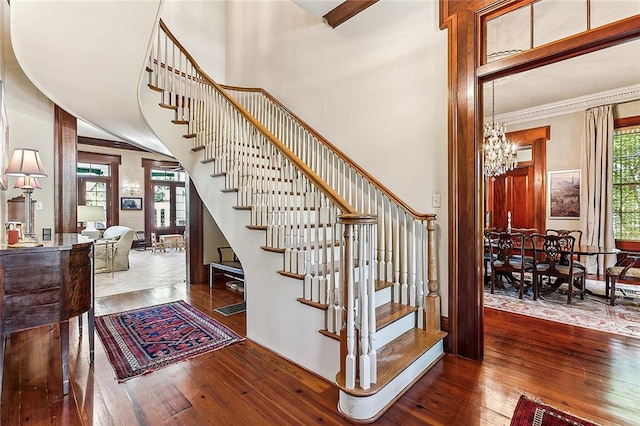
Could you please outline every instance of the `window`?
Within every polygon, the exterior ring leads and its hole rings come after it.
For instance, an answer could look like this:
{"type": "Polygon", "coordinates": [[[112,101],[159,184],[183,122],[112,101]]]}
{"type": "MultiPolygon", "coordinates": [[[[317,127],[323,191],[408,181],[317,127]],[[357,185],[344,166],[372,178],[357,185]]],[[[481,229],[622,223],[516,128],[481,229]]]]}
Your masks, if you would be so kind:
{"type": "Polygon", "coordinates": [[[118,176],[119,172],[120,156],[78,151],[77,174],[77,183],[78,187],[77,200],[78,205],[101,206],[105,208],[107,221],[104,227],[119,223],[119,204],[117,201],[118,176]]]}
{"type": "Polygon", "coordinates": [[[617,128],[614,133],[613,144],[613,212],[614,234],[616,240],[640,240],[640,124],[627,127],[617,128]]]}

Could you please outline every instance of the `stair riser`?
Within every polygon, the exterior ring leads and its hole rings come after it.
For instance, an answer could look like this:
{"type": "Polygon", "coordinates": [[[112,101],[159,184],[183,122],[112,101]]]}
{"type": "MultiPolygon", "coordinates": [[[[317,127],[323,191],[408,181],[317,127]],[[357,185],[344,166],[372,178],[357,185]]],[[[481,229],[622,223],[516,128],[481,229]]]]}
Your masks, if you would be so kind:
{"type": "Polygon", "coordinates": [[[413,312],[377,331],[376,336],[376,351],[381,349],[390,342],[407,331],[415,327],[416,325],[416,316],[415,312],[413,312]]]}

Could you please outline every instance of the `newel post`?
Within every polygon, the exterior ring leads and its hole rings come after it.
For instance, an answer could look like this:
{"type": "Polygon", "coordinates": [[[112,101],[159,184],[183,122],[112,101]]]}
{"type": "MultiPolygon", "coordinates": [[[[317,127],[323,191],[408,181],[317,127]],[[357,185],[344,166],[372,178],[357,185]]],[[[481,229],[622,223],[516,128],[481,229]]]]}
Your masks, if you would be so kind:
{"type": "Polygon", "coordinates": [[[432,332],[441,331],[441,302],[438,290],[437,259],[436,240],[436,218],[434,216],[427,219],[427,234],[428,256],[428,293],[425,301],[426,319],[426,330],[432,332]]]}
{"type": "MultiPolygon", "coordinates": [[[[340,260],[340,276],[343,291],[342,304],[343,326],[340,332],[340,371],[337,377],[338,384],[348,389],[354,389],[357,383],[363,384],[358,375],[360,361],[360,370],[364,365],[367,371],[375,371],[375,348],[372,344],[373,337],[361,346],[357,340],[364,338],[368,338],[368,334],[375,331],[375,314],[370,321],[368,307],[375,307],[373,289],[375,262],[366,253],[374,253],[366,249],[370,245],[376,245],[375,237],[367,241],[367,236],[374,236],[375,232],[366,232],[365,227],[377,226],[377,215],[352,214],[339,215],[338,222],[344,229],[340,260]],[[363,320],[367,323],[364,327],[364,335],[360,336],[363,320]],[[359,293],[362,299],[356,306],[356,297],[359,293]],[[356,275],[356,267],[362,268],[356,275]],[[365,353],[361,353],[361,348],[365,348],[365,353]],[[374,365],[370,365],[372,358],[374,365]]],[[[371,381],[371,376],[375,382],[376,374],[366,374],[367,382],[371,381]]]]}

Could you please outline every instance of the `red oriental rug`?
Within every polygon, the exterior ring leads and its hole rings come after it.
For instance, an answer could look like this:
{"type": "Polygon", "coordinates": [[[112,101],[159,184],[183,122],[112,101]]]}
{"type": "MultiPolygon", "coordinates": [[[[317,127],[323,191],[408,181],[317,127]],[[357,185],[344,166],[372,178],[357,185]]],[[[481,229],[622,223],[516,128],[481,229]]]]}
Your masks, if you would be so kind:
{"type": "Polygon", "coordinates": [[[230,329],[181,300],[179,301],[97,317],[95,326],[104,346],[109,360],[120,382],[195,356],[244,340],[230,329]]]}
{"type": "Polygon", "coordinates": [[[564,426],[568,425],[575,426],[596,426],[596,424],[579,418],[563,412],[552,407],[533,401],[522,395],[517,404],[510,425],[513,426],[564,426]]]}

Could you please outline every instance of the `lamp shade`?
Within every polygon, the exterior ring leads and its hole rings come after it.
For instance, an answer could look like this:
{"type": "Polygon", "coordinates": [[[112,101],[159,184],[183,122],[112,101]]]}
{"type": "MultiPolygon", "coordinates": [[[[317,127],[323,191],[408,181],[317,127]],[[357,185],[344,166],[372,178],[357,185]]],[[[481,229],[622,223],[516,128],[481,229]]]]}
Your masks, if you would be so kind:
{"type": "Polygon", "coordinates": [[[13,187],[15,189],[20,189],[26,186],[28,186],[34,189],[42,189],[39,182],[37,178],[33,177],[31,177],[28,179],[24,176],[21,176],[17,177],[16,181],[13,187]],[[26,185],[24,180],[29,180],[28,181],[26,185]]]}
{"type": "Polygon", "coordinates": [[[102,222],[106,220],[105,209],[101,206],[93,206],[79,205],[77,208],[77,222],[102,222]]]}
{"type": "Polygon", "coordinates": [[[13,176],[48,177],[44,170],[38,150],[22,148],[15,148],[10,162],[5,172],[5,174],[13,176]]]}

